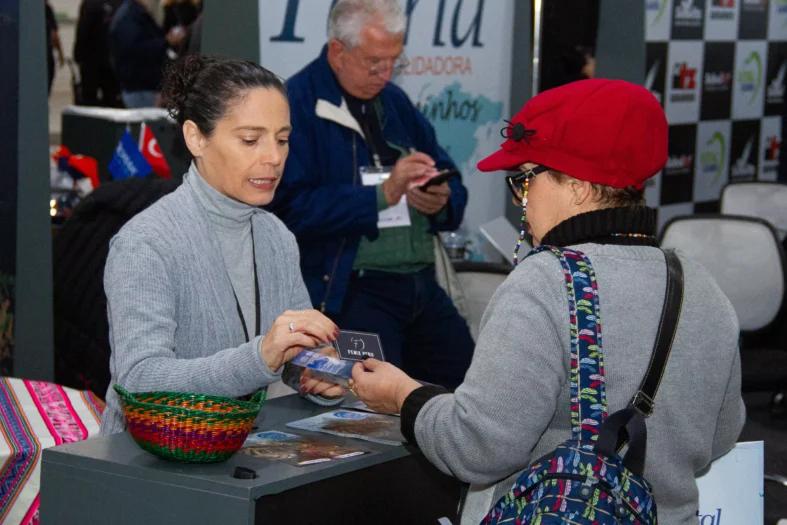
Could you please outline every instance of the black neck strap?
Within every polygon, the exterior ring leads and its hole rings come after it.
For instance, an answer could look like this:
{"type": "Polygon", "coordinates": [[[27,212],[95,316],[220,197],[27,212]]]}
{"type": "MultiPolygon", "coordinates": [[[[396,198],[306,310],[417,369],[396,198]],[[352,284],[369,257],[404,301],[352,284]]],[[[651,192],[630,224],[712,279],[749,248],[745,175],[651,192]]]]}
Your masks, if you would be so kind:
{"type": "MultiPolygon", "coordinates": [[[[253,227],[252,225],[251,232],[252,244],[253,262],[253,266],[255,293],[255,301],[254,305],[255,313],[255,327],[254,338],[260,335],[261,326],[260,315],[260,295],[256,259],[256,251],[254,242],[253,227]]],[[[233,294],[235,298],[237,311],[244,333],[247,342],[251,341],[245,319],[236,293],[233,286],[233,294]]]]}
{"type": "Polygon", "coordinates": [[[666,294],[653,352],[646,374],[639,388],[626,409],[620,411],[607,418],[601,431],[605,437],[599,437],[598,451],[605,455],[610,455],[612,443],[617,438],[615,450],[619,453],[628,442],[630,448],[625,459],[627,468],[633,472],[644,473],[646,429],[644,418],[649,417],[655,408],[655,397],[660,385],[670,353],[682,307],[684,283],[683,267],[675,251],[664,251],[667,267],[667,275],[666,294]],[[636,424],[632,429],[630,424],[636,424]]]}
{"type": "MultiPolygon", "coordinates": [[[[367,146],[369,148],[375,167],[380,168],[382,167],[381,158],[377,149],[374,136],[365,118],[363,118],[359,123],[362,129],[367,146]]],[[[361,110],[365,117],[369,109],[373,114],[373,118],[376,118],[376,113],[372,105],[372,108],[367,107],[367,102],[363,101],[361,105],[361,110]]]]}
{"type": "Polygon", "coordinates": [[[644,417],[648,417],[652,412],[655,406],[654,400],[662,379],[670,353],[682,307],[684,283],[683,267],[675,251],[663,251],[667,264],[667,277],[666,294],[654,348],[647,372],[637,392],[629,404],[640,411],[644,417]]]}

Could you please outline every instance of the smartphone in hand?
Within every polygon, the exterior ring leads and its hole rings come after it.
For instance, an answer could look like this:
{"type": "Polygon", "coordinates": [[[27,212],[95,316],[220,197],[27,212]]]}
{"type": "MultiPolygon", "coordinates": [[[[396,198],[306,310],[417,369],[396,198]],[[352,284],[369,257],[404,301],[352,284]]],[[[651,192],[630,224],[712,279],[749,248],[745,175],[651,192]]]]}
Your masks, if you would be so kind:
{"type": "Polygon", "coordinates": [[[439,172],[425,183],[420,186],[421,191],[426,191],[429,186],[435,185],[439,185],[452,179],[459,176],[459,172],[454,169],[446,169],[439,172]]]}

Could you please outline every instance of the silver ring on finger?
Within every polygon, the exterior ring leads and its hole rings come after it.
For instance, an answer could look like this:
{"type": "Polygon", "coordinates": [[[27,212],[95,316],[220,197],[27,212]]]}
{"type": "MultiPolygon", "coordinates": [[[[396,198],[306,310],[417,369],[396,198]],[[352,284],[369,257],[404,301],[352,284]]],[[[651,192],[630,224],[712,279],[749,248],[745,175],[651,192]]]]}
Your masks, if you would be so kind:
{"type": "Polygon", "coordinates": [[[292,334],[295,330],[295,326],[294,321],[293,321],[289,323],[289,330],[292,334]]]}

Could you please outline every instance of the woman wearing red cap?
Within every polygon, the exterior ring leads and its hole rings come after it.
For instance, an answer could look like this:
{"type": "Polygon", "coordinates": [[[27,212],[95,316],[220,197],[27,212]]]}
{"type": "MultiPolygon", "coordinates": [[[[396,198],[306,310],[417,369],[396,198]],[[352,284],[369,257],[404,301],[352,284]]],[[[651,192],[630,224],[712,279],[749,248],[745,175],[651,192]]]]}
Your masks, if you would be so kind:
{"type": "MultiPolygon", "coordinates": [[[[597,79],[572,83],[535,96],[509,123],[502,148],[479,164],[480,171],[517,170],[506,179],[523,211],[523,237],[525,221],[535,243],[583,252],[595,269],[603,331],[606,400],[610,414],[626,407],[640,386],[652,354],[665,296],[666,270],[664,253],[658,248],[655,211],[645,206],[642,187],[666,164],[668,127],[662,108],[646,89],[626,82],[597,79]]],[[[516,262],[520,263],[494,295],[485,313],[472,364],[462,385],[454,393],[422,385],[389,364],[368,360],[354,369],[354,390],[369,406],[383,413],[402,413],[402,432],[437,468],[472,485],[463,507],[462,524],[479,523],[499,498],[509,491],[517,474],[572,436],[570,380],[571,355],[565,274],[560,262],[548,249],[516,262]]],[[[647,466],[644,476],[653,486],[661,524],[697,524],[698,494],[695,477],[734,446],[744,423],[745,411],[741,396],[737,317],[732,307],[707,270],[679,254],[685,276],[683,300],[676,332],[654,408],[647,421],[647,466]]]]}

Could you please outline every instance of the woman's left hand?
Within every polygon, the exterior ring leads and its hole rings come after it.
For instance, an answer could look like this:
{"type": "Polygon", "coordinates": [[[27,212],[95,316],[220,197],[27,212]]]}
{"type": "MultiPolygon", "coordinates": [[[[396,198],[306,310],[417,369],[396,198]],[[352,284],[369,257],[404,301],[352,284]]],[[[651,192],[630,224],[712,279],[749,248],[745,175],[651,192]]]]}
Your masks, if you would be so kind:
{"type": "MultiPolygon", "coordinates": [[[[341,397],[347,394],[347,389],[339,385],[314,377],[309,369],[305,369],[301,376],[301,392],[305,394],[319,395],[328,399],[341,397]]],[[[335,349],[331,346],[327,346],[319,349],[320,354],[338,358],[339,357],[335,349]]]]}
{"type": "Polygon", "coordinates": [[[393,365],[374,359],[367,359],[362,363],[357,363],[353,369],[353,389],[357,396],[372,409],[382,414],[399,414],[403,405],[409,394],[423,386],[393,365]]]}

